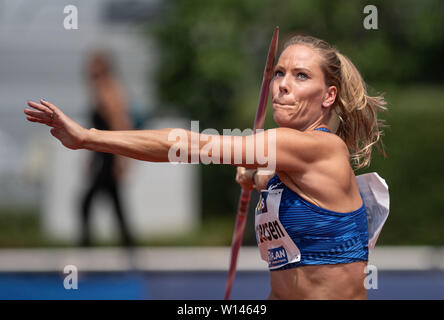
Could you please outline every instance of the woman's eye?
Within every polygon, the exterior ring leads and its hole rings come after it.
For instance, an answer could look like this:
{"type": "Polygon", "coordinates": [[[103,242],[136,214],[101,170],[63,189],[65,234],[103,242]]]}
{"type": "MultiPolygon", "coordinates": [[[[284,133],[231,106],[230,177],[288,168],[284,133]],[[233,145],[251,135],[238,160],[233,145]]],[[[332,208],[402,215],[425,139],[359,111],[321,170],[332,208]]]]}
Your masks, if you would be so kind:
{"type": "Polygon", "coordinates": [[[304,79],[304,80],[309,78],[308,77],[305,73],[300,72],[300,73],[297,74],[297,78],[304,79]]]}
{"type": "Polygon", "coordinates": [[[275,71],[274,75],[278,77],[279,77],[283,76],[283,72],[278,70],[276,71],[275,71]]]}

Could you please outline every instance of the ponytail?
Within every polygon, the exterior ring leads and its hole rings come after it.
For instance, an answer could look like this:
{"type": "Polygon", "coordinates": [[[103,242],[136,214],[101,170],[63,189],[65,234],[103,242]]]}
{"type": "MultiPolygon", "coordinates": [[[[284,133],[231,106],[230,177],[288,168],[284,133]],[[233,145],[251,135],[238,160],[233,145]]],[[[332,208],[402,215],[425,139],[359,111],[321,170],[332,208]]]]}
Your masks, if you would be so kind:
{"type": "Polygon", "coordinates": [[[372,148],[374,145],[385,156],[384,146],[381,139],[382,129],[385,126],[382,120],[378,118],[378,113],[386,110],[386,102],[382,95],[374,96],[369,96],[367,92],[367,87],[359,72],[350,60],[345,56],[338,52],[337,55],[340,62],[341,80],[336,103],[334,109],[339,119],[339,125],[336,134],[344,140],[351,153],[351,161],[356,170],[357,169],[368,166],[371,160],[372,148]]]}

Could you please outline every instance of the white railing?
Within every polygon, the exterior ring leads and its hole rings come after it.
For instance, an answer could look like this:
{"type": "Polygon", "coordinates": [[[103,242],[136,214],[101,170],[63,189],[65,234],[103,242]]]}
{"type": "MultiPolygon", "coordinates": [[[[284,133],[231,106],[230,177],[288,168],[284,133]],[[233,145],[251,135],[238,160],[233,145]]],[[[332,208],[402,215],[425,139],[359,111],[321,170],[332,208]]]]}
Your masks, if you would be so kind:
{"type": "MultiPolygon", "coordinates": [[[[0,272],[63,272],[65,265],[75,265],[80,272],[99,271],[107,272],[132,271],[228,271],[230,247],[150,247],[148,248],[138,248],[130,251],[120,248],[100,248],[82,249],[78,248],[60,249],[0,249],[0,272]]],[[[369,258],[369,264],[376,266],[380,271],[391,270],[415,270],[419,271],[434,270],[444,270],[444,247],[410,246],[382,246],[376,248],[369,258]]],[[[260,260],[259,252],[256,247],[242,247],[237,265],[239,271],[267,271],[266,264],[260,260]]]]}

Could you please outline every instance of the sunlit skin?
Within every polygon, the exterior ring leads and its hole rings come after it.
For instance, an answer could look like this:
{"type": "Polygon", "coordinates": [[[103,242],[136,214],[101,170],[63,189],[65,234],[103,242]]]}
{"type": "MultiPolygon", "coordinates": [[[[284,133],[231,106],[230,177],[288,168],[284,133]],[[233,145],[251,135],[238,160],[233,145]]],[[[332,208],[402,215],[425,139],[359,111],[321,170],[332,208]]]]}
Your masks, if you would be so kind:
{"type": "Polygon", "coordinates": [[[273,113],[273,118],[279,127],[287,127],[303,131],[309,131],[327,125],[328,120],[329,108],[335,101],[337,90],[334,86],[327,87],[325,84],[324,76],[320,66],[320,58],[318,54],[308,47],[299,45],[293,45],[288,48],[282,53],[274,71],[274,76],[271,86],[273,113]]]}
{"type": "MultiPolygon", "coordinates": [[[[326,85],[321,66],[322,61],[318,51],[302,45],[291,45],[282,53],[276,66],[275,73],[270,89],[273,108],[273,118],[278,126],[275,130],[276,134],[276,172],[281,180],[291,189],[308,201],[326,209],[341,212],[350,212],[362,207],[362,202],[354,174],[349,162],[349,152],[344,142],[337,135],[314,130],[321,127],[328,128],[330,108],[336,99],[337,87],[326,85]]],[[[167,139],[173,129],[146,130],[107,131],[84,128],[65,115],[58,107],[49,102],[41,100],[40,103],[29,101],[28,105],[33,109],[24,109],[28,121],[41,123],[51,127],[50,133],[66,147],[72,149],[85,149],[116,154],[144,161],[159,162],[168,162],[168,152],[176,142],[167,139]]],[[[366,262],[319,266],[300,267],[282,271],[271,271],[271,299],[366,299],[364,284],[366,262]]],[[[255,158],[253,164],[245,162],[247,146],[255,145],[257,134],[241,138],[245,142],[239,146],[228,145],[226,141],[233,141],[234,137],[216,137],[220,142],[221,149],[232,148],[230,164],[239,166],[236,179],[245,189],[253,189],[253,184],[251,180],[252,170],[262,166],[255,158]],[[243,154],[242,164],[235,162],[234,154],[239,151],[243,154]]],[[[270,176],[257,174],[255,180],[256,189],[264,189],[270,176]]],[[[199,138],[199,145],[196,152],[200,152],[206,144],[199,138]]],[[[185,145],[190,146],[191,132],[186,130],[188,141],[185,145]]],[[[220,152],[220,163],[226,163],[224,158],[220,152]]],[[[265,150],[268,138],[265,138],[265,150]]]]}
{"type": "MultiPolygon", "coordinates": [[[[321,58],[317,51],[304,45],[292,45],[283,51],[276,66],[271,88],[274,121],[280,127],[292,128],[312,137],[319,141],[318,150],[320,157],[316,160],[308,162],[304,167],[292,171],[275,169],[278,176],[287,186],[305,199],[326,209],[342,212],[349,212],[360,208],[362,203],[353,171],[349,164],[349,153],[343,141],[334,135],[312,130],[323,127],[328,128],[330,108],[336,99],[337,87],[326,85],[320,64],[321,58]],[[332,153],[321,162],[323,149],[332,153]]],[[[280,271],[271,271],[271,288],[270,299],[366,299],[364,284],[366,262],[354,262],[356,263],[318,266],[306,266],[280,271]]],[[[255,174],[254,185],[251,178],[253,170],[238,169],[236,180],[247,190],[255,186],[258,190],[266,189],[266,184],[273,174],[255,174]]]]}

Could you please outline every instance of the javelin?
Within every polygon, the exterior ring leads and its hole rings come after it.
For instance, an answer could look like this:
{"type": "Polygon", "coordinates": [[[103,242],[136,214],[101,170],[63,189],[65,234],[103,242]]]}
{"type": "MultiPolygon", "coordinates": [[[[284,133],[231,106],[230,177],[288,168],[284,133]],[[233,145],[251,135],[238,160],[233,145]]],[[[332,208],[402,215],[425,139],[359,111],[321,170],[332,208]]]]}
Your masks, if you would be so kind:
{"type": "MultiPolygon", "coordinates": [[[[251,190],[246,190],[242,189],[239,202],[238,207],[234,231],[232,240],[231,251],[231,257],[227,281],[226,284],[224,300],[229,300],[235,274],[239,250],[241,245],[246,221],[250,198],[251,190]]],[[[265,118],[269,92],[269,86],[273,76],[273,70],[277,49],[279,30],[276,26],[269,49],[265,68],[255,120],[254,125],[254,132],[255,134],[257,129],[263,129],[265,118]]]]}

